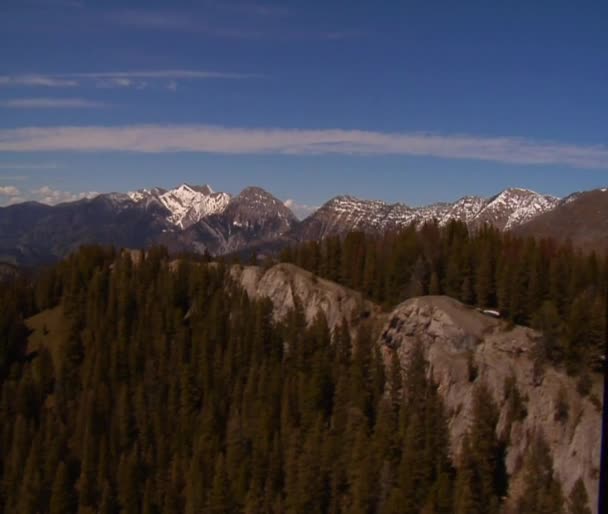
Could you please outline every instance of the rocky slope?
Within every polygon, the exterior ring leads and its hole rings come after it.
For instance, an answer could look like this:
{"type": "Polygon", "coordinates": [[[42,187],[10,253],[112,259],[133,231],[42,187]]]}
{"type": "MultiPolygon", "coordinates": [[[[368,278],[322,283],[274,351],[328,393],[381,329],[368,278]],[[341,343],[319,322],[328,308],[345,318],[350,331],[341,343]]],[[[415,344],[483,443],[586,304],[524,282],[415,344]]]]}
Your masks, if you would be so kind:
{"type": "Polygon", "coordinates": [[[51,206],[30,202],[0,208],[0,261],[29,265],[44,263],[60,258],[81,244],[98,243],[135,248],[162,243],[174,251],[205,252],[216,254],[239,253],[245,257],[254,251],[264,254],[273,254],[288,244],[343,234],[353,230],[376,232],[397,229],[434,220],[443,226],[452,220],[462,221],[474,229],[488,223],[502,230],[513,230],[529,235],[568,237],[585,249],[604,249],[608,247],[607,201],[605,189],[573,195],[562,200],[523,189],[508,189],[489,199],[467,196],[453,203],[440,203],[415,208],[399,203],[393,204],[358,199],[351,196],[340,196],[332,199],[307,218],[301,221],[277,198],[257,187],[249,187],[234,197],[226,193],[214,192],[209,185],[197,186],[183,184],[169,191],[161,188],[144,189],[126,194],[118,193],[103,194],[91,199],[51,206]]]}
{"type": "Polygon", "coordinates": [[[305,317],[310,324],[318,314],[322,313],[326,318],[329,326],[332,331],[345,320],[354,332],[361,322],[380,315],[379,307],[364,299],[361,293],[317,277],[311,273],[291,264],[283,263],[267,269],[254,266],[233,266],[230,272],[233,279],[242,286],[251,298],[268,298],[273,302],[275,321],[281,321],[295,306],[298,300],[304,310],[305,317]]]}
{"type": "Polygon", "coordinates": [[[542,214],[550,211],[558,205],[559,199],[523,189],[513,188],[508,189],[489,199],[473,196],[467,196],[453,203],[441,203],[415,208],[400,203],[390,204],[379,201],[362,200],[349,196],[340,196],[332,199],[301,223],[296,229],[296,239],[317,239],[354,230],[373,231],[381,231],[398,229],[413,224],[420,224],[435,220],[442,226],[453,220],[465,222],[474,229],[488,223],[502,230],[510,230],[542,214]]]}
{"type": "Polygon", "coordinates": [[[110,244],[120,247],[146,247],[155,243],[167,226],[162,217],[165,212],[161,206],[153,204],[143,209],[128,199],[127,195],[101,195],[95,198],[51,206],[30,202],[0,209],[0,260],[21,265],[38,265],[54,261],[73,251],[83,244],[110,244]]]}
{"type": "Polygon", "coordinates": [[[103,194],[94,198],[52,206],[31,202],[0,208],[0,261],[24,265],[38,265],[61,258],[81,245],[90,243],[111,244],[119,247],[142,248],[155,244],[166,244],[171,250],[220,254],[235,251],[254,243],[276,238],[291,230],[298,221],[291,211],[279,200],[260,188],[247,188],[234,198],[226,193],[216,193],[208,186],[189,186],[185,184],[168,191],[158,188],[125,194],[117,193],[103,194]]]}
{"type": "Polygon", "coordinates": [[[209,185],[199,186],[192,186],[183,184],[176,188],[168,191],[160,188],[146,189],[128,193],[129,198],[139,204],[148,205],[155,201],[166,209],[166,219],[168,223],[182,229],[186,228],[200,221],[207,216],[223,212],[232,197],[227,193],[215,193],[209,185]]]}
{"type": "Polygon", "coordinates": [[[179,234],[173,233],[165,235],[169,247],[178,248],[203,253],[207,251],[212,254],[224,254],[248,248],[250,245],[276,239],[291,230],[297,222],[295,215],[279,200],[262,189],[255,187],[249,187],[231,199],[222,212],[208,215],[179,234]]]}
{"type": "Polygon", "coordinates": [[[608,189],[599,189],[591,191],[576,193],[565,198],[552,210],[533,218],[526,223],[516,228],[515,232],[522,235],[530,235],[538,237],[550,237],[562,241],[569,240],[577,247],[589,251],[594,250],[601,253],[608,251],[608,189]]]}
{"type": "Polygon", "coordinates": [[[484,224],[490,224],[501,230],[510,230],[536,217],[552,210],[559,204],[559,199],[551,196],[543,195],[537,193],[526,189],[512,188],[504,191],[485,202],[483,206],[473,217],[469,222],[474,226],[480,226],[484,224]]]}
{"type": "MultiPolygon", "coordinates": [[[[415,341],[421,341],[430,365],[430,372],[438,385],[448,411],[452,448],[458,452],[471,419],[473,391],[478,383],[485,383],[501,411],[496,434],[507,434],[510,442],[506,453],[506,466],[511,479],[511,497],[517,496],[521,483],[520,471],[534,434],[542,430],[551,449],[556,473],[561,481],[566,496],[580,476],[584,481],[590,498],[597,499],[600,458],[601,424],[601,409],[588,397],[583,398],[577,391],[575,380],[554,368],[547,367],[541,381],[534,377],[530,351],[538,334],[524,327],[505,328],[500,321],[486,316],[447,297],[423,297],[410,300],[399,306],[391,313],[379,341],[387,355],[395,351],[404,366],[407,362],[415,341]],[[512,420],[505,385],[511,379],[524,399],[526,416],[520,420],[512,420]],[[560,394],[564,394],[567,413],[565,418],[557,416],[560,394]],[[470,380],[470,364],[476,368],[476,379],[470,380]]],[[[594,394],[597,402],[601,395],[600,377],[596,377],[594,394]]]]}
{"type": "MultiPolygon", "coordinates": [[[[378,342],[387,360],[396,352],[404,369],[415,343],[421,341],[429,364],[429,372],[437,384],[449,414],[449,426],[453,452],[458,455],[464,435],[472,420],[472,401],[474,388],[483,383],[489,389],[500,411],[497,435],[507,436],[510,442],[506,453],[506,467],[510,477],[509,503],[518,497],[521,487],[523,461],[535,434],[542,430],[551,449],[555,470],[567,495],[578,478],[582,476],[591,499],[597,499],[600,457],[601,425],[601,377],[595,377],[594,388],[590,396],[582,397],[577,391],[575,380],[558,370],[547,366],[541,379],[534,375],[530,351],[538,334],[525,327],[508,327],[500,320],[491,318],[448,297],[424,297],[412,299],[398,306],[389,314],[382,314],[378,307],[363,299],[360,294],[316,277],[292,265],[281,264],[266,270],[256,267],[232,267],[231,275],[254,298],[268,297],[275,305],[275,319],[281,320],[299,297],[309,323],[320,311],[325,314],[332,329],[346,319],[354,332],[364,319],[379,327],[378,342]],[[510,380],[523,399],[525,415],[513,418],[509,396],[505,386],[510,380]],[[566,404],[567,416],[557,416],[559,402],[566,404]]],[[[593,513],[597,512],[596,505],[591,505],[593,513]]]]}

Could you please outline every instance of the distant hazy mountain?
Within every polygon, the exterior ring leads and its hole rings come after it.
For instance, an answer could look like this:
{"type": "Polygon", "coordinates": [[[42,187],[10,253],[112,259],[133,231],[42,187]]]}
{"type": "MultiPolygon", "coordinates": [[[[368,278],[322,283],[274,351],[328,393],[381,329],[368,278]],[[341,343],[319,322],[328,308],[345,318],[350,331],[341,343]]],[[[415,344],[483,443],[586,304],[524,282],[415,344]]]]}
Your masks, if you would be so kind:
{"type": "Polygon", "coordinates": [[[52,261],[63,256],[82,244],[97,243],[136,248],[165,243],[173,251],[207,252],[214,254],[245,252],[250,248],[279,248],[287,242],[318,239],[355,230],[380,232],[435,220],[442,226],[453,220],[465,222],[473,229],[489,223],[502,230],[511,230],[524,234],[569,238],[583,247],[601,249],[608,246],[608,192],[600,190],[574,194],[562,200],[523,189],[508,189],[489,199],[473,196],[467,196],[453,203],[440,203],[422,207],[411,207],[401,203],[392,204],[343,196],[334,197],[302,222],[279,200],[264,190],[256,187],[248,187],[236,196],[221,192],[214,192],[211,187],[182,184],[174,189],[151,188],[128,193],[103,194],[94,198],[51,206],[30,202],[0,208],[0,261],[31,265],[52,261]]]}

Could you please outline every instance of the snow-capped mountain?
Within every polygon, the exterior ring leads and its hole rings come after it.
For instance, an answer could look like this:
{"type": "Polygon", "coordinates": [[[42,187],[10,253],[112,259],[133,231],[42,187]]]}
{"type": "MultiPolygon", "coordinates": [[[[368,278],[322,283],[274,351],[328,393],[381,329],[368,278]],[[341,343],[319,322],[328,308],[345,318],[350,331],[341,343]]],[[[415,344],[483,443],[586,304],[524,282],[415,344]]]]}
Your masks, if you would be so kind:
{"type": "Polygon", "coordinates": [[[332,199],[302,222],[298,230],[301,237],[305,239],[316,239],[355,230],[374,231],[394,230],[413,224],[417,225],[436,220],[441,227],[454,220],[463,222],[474,228],[490,224],[501,230],[510,230],[534,218],[555,208],[561,201],[557,198],[539,194],[525,189],[511,188],[489,199],[473,196],[467,196],[453,203],[439,203],[421,207],[410,207],[401,203],[390,204],[380,201],[363,200],[349,196],[339,196],[332,199]]]}
{"type": "Polygon", "coordinates": [[[178,239],[182,249],[188,249],[200,252],[208,251],[215,254],[222,254],[236,251],[246,248],[251,245],[277,239],[289,232],[295,227],[298,221],[294,214],[279,200],[261,188],[255,187],[248,187],[232,198],[224,210],[205,217],[179,234],[178,239]]]}
{"type": "Polygon", "coordinates": [[[272,253],[289,244],[343,234],[353,230],[380,232],[435,221],[442,226],[455,219],[475,229],[489,223],[500,230],[508,230],[531,235],[549,234],[558,238],[564,233],[573,241],[582,241],[581,247],[594,248],[597,241],[608,241],[608,229],[603,221],[606,194],[604,190],[570,195],[562,200],[523,189],[508,189],[491,198],[468,196],[451,203],[438,203],[420,207],[340,196],[331,199],[306,219],[299,221],[283,202],[259,187],[248,187],[236,196],[212,190],[210,186],[195,186],[183,184],[173,189],[151,188],[128,193],[111,193],[54,206],[30,202],[0,208],[0,261],[34,265],[60,258],[82,244],[97,243],[136,248],[156,244],[164,244],[172,251],[207,252],[216,255],[237,252],[247,255],[254,248],[272,253]]]}
{"type": "Polygon", "coordinates": [[[530,190],[517,188],[512,188],[504,191],[487,201],[485,205],[472,220],[473,225],[480,225],[488,223],[502,230],[510,230],[526,222],[539,215],[547,212],[555,208],[559,204],[560,199],[552,196],[542,195],[530,190]]]}
{"type": "Polygon", "coordinates": [[[515,228],[514,232],[519,235],[531,236],[545,238],[551,238],[564,241],[568,240],[578,248],[584,251],[595,251],[601,254],[608,251],[608,188],[603,188],[590,191],[573,193],[564,198],[554,209],[532,218],[527,222],[515,228]]]}
{"type": "Polygon", "coordinates": [[[155,200],[168,210],[167,221],[180,229],[184,229],[198,222],[205,217],[214,214],[221,213],[227,206],[231,198],[230,194],[221,192],[215,193],[209,185],[199,186],[192,186],[184,184],[168,191],[160,188],[144,189],[127,194],[135,203],[148,203],[155,200]]]}

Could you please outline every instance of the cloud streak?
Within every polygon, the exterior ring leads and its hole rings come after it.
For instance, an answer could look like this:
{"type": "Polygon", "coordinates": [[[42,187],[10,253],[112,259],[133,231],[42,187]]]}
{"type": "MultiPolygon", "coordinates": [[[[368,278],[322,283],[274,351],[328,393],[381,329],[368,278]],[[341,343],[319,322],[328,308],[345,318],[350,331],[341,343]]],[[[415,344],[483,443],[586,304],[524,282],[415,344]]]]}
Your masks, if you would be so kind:
{"type": "Polygon", "coordinates": [[[19,98],[5,101],[0,103],[0,107],[15,109],[73,109],[100,108],[107,107],[105,103],[78,98],[19,98]]]}
{"type": "Polygon", "coordinates": [[[204,70],[172,69],[165,69],[161,70],[138,70],[74,73],[15,75],[0,75],[0,87],[13,87],[22,86],[55,88],[78,87],[86,83],[91,83],[97,87],[129,87],[142,88],[148,85],[147,81],[196,80],[210,80],[215,79],[234,80],[260,78],[261,75],[253,74],[204,70]]]}
{"type": "MultiPolygon", "coordinates": [[[[250,22],[246,23],[235,24],[235,20],[231,15],[226,20],[224,16],[217,16],[217,12],[213,13],[208,10],[189,11],[177,10],[159,10],[130,8],[110,12],[105,16],[110,23],[132,29],[162,31],[175,31],[196,33],[214,37],[234,39],[258,39],[268,35],[268,30],[252,29],[250,22]]],[[[257,9],[253,7],[246,10],[244,5],[237,8],[233,14],[239,14],[239,18],[258,16],[267,17],[271,10],[265,11],[261,6],[257,9]]]]}
{"type": "Polygon", "coordinates": [[[13,186],[0,186],[0,206],[6,206],[29,201],[35,201],[51,205],[67,202],[71,202],[87,198],[92,198],[98,195],[98,192],[73,192],[60,190],[47,185],[27,191],[23,191],[13,186]]]}
{"type": "Polygon", "coordinates": [[[27,197],[30,199],[51,205],[55,205],[61,203],[74,201],[86,198],[92,198],[98,195],[98,192],[79,192],[75,193],[56,189],[47,185],[30,191],[27,197]]]}
{"type": "Polygon", "coordinates": [[[320,206],[314,206],[300,203],[293,199],[287,199],[283,204],[292,211],[300,220],[305,218],[317,210],[320,206]]]}
{"type": "Polygon", "coordinates": [[[0,196],[12,197],[19,196],[21,193],[19,189],[13,186],[0,186],[0,196]]]}
{"type": "Polygon", "coordinates": [[[467,135],[443,135],[420,133],[388,133],[358,130],[329,129],[317,130],[270,128],[233,128],[205,125],[128,125],[124,126],[67,126],[0,129],[0,151],[10,152],[61,151],[96,152],[119,151],[147,153],[192,152],[230,154],[263,154],[308,155],[335,154],[368,156],[388,155],[427,156],[449,159],[474,159],[514,164],[555,165],[593,169],[608,169],[608,147],[602,145],[590,146],[540,141],[511,137],[487,137],[467,135]]]}
{"type": "Polygon", "coordinates": [[[0,75],[0,86],[10,87],[19,86],[44,87],[55,88],[75,87],[79,86],[79,82],[73,79],[63,78],[60,76],[56,76],[40,74],[31,74],[29,75],[0,75]]]}

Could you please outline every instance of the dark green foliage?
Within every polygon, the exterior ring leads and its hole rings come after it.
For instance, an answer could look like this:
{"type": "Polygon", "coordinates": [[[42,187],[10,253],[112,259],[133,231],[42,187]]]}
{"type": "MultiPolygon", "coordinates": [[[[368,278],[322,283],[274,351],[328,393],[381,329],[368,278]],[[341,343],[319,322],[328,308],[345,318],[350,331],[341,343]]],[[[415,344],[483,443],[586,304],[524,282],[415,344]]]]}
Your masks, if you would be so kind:
{"type": "Polygon", "coordinates": [[[523,421],[527,415],[527,398],[523,397],[516,384],[516,380],[514,376],[510,376],[505,380],[504,389],[504,395],[507,408],[507,417],[505,425],[505,433],[501,436],[504,441],[508,440],[510,436],[510,431],[513,423],[523,421]]]}
{"type": "MultiPolygon", "coordinates": [[[[496,435],[497,411],[486,389],[478,383],[472,423],[458,467],[450,459],[447,415],[426,361],[422,344],[415,344],[404,370],[395,353],[382,356],[365,321],[353,339],[346,321],[332,333],[322,315],[308,324],[299,304],[280,325],[273,322],[273,307],[269,301],[254,302],[232,282],[224,264],[185,260],[172,262],[164,249],[151,249],[136,263],[127,252],[91,247],[81,250],[34,281],[0,286],[0,332],[2,348],[0,406],[0,512],[170,514],[210,512],[260,514],[495,513],[505,492],[504,443],[496,435]],[[69,330],[62,341],[48,341],[26,358],[24,319],[61,302],[69,330]]],[[[457,224],[443,231],[433,226],[386,236],[380,241],[360,234],[306,247],[305,263],[326,276],[348,283],[385,304],[397,302],[412,291],[441,292],[448,289],[465,300],[482,295],[491,307],[498,299],[495,274],[506,264],[499,259],[502,238],[491,230],[472,238],[457,224]],[[490,271],[489,293],[476,283],[480,258],[490,271]],[[453,245],[457,257],[447,276],[445,255],[453,245]]],[[[525,399],[509,383],[504,388],[515,420],[525,417],[525,399]]],[[[521,300],[540,310],[546,291],[521,300]]],[[[579,487],[573,497],[579,506],[582,495],[579,487]]],[[[569,310],[569,302],[560,302],[555,308],[569,310]]],[[[572,287],[555,279],[555,288],[572,287]]]]}
{"type": "Polygon", "coordinates": [[[555,477],[553,471],[553,464],[548,446],[542,434],[538,434],[530,448],[525,465],[524,476],[525,489],[518,503],[518,511],[527,514],[565,514],[564,501],[559,481],[555,477]]]}
{"type": "Polygon", "coordinates": [[[486,226],[470,234],[465,224],[453,222],[442,228],[430,223],[418,229],[409,227],[399,232],[376,235],[352,233],[343,238],[332,237],[319,242],[307,242],[287,250],[280,256],[281,260],[291,262],[362,292],[377,303],[390,307],[412,296],[445,294],[480,308],[498,309],[503,317],[511,323],[530,325],[543,333],[534,349],[537,380],[541,380],[543,367],[548,364],[564,364],[570,373],[588,370],[601,371],[606,330],[605,301],[608,284],[608,259],[602,265],[595,254],[588,256],[575,252],[569,244],[559,246],[554,242],[519,238],[486,226]]]}
{"type": "Polygon", "coordinates": [[[74,511],[74,494],[68,473],[68,469],[62,461],[58,466],[53,483],[49,503],[49,514],[68,514],[74,511]]]}
{"type": "MultiPolygon", "coordinates": [[[[23,512],[135,514],[256,513],[370,513],[395,511],[448,513],[456,473],[450,461],[446,418],[435,386],[427,377],[427,365],[421,348],[417,348],[404,375],[394,354],[387,369],[369,328],[364,323],[353,341],[346,321],[332,335],[322,315],[307,326],[301,306],[297,306],[281,325],[274,325],[270,301],[254,302],[232,283],[223,265],[185,261],[173,264],[162,249],[152,249],[137,263],[126,253],[116,254],[109,250],[86,248],[42,275],[42,283],[25,284],[9,298],[22,318],[41,308],[52,308],[61,301],[69,328],[63,340],[42,342],[37,354],[26,360],[18,352],[13,358],[12,371],[2,382],[1,511],[9,513],[23,512]]],[[[359,265],[340,271],[340,255],[360,256],[360,239],[353,236],[345,249],[338,242],[328,249],[327,272],[355,283],[372,270],[359,265]]],[[[321,267],[321,254],[309,257],[321,267]]]]}

